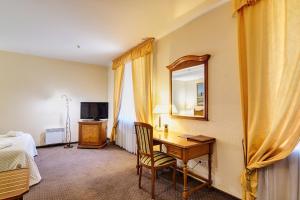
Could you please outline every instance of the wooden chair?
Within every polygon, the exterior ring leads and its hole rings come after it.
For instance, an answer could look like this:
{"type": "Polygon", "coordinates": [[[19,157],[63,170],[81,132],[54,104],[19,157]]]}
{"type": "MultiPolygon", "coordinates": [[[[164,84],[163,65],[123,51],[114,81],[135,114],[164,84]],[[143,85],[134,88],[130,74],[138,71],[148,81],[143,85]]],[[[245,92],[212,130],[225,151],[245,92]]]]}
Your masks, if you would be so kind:
{"type": "Polygon", "coordinates": [[[156,173],[158,169],[169,167],[173,167],[173,180],[175,190],[176,188],[176,159],[162,152],[158,151],[153,151],[153,128],[151,125],[144,123],[139,122],[135,122],[135,128],[137,140],[137,145],[140,164],[139,167],[139,188],[141,188],[141,183],[142,171],[143,167],[145,167],[151,170],[152,189],[151,190],[152,199],[155,199],[155,189],[156,173]]]}
{"type": "Polygon", "coordinates": [[[21,168],[23,169],[18,169],[7,171],[0,172],[0,199],[9,200],[22,200],[25,193],[29,191],[29,169],[27,168],[21,168]]]}

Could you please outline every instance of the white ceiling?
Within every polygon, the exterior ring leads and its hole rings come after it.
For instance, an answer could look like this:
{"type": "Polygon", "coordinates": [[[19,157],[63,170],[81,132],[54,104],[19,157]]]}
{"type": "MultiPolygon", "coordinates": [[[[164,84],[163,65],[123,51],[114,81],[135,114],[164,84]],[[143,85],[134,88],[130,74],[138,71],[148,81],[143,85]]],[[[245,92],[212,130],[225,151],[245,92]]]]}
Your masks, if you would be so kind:
{"type": "Polygon", "coordinates": [[[151,37],[160,38],[204,13],[230,0],[0,0],[0,50],[8,51],[47,57],[108,66],[111,64],[111,60],[142,41],[142,38],[151,37]],[[80,48],[75,47],[80,44],[80,48]]]}

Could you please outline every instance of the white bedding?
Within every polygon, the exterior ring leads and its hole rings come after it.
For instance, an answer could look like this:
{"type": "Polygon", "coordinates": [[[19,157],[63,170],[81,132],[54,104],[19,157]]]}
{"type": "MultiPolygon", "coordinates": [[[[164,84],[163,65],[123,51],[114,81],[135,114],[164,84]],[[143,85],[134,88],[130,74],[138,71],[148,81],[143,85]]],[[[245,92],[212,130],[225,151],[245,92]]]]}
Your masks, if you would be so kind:
{"type": "Polygon", "coordinates": [[[4,135],[0,135],[0,142],[3,143],[11,143],[12,145],[8,147],[4,148],[0,150],[0,171],[12,170],[17,168],[21,168],[28,167],[30,171],[30,186],[31,186],[40,182],[41,178],[38,168],[34,160],[34,156],[38,155],[37,154],[36,146],[32,137],[30,134],[22,133],[22,134],[16,137],[8,137],[4,135]]]}

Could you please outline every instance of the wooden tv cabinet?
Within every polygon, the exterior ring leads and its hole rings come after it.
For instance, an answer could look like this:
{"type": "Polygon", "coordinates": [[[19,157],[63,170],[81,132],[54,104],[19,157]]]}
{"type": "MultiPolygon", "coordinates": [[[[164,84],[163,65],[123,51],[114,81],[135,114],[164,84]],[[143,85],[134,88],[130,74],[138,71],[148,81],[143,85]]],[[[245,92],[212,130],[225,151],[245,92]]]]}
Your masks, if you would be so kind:
{"type": "Polygon", "coordinates": [[[101,148],[105,147],[107,139],[107,120],[102,120],[104,121],[82,121],[78,122],[79,124],[79,137],[78,148],[101,148]]]}

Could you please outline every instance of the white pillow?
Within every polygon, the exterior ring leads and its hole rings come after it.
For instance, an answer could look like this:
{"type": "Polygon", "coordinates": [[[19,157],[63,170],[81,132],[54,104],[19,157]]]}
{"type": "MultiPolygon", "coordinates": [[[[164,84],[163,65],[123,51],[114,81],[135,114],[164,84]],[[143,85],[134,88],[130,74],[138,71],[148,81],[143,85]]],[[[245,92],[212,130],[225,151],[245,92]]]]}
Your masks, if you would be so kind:
{"type": "Polygon", "coordinates": [[[21,131],[10,131],[5,134],[7,137],[17,137],[22,135],[24,133],[21,131]]]}

